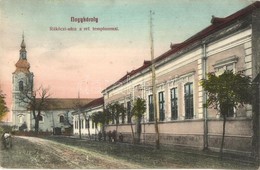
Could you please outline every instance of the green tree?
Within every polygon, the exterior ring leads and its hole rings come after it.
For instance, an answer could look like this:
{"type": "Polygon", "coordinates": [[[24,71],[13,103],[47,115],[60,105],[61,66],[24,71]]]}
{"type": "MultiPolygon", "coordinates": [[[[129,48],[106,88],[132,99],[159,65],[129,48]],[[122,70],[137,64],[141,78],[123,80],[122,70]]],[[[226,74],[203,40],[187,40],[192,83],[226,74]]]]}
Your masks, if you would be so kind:
{"type": "Polygon", "coordinates": [[[124,119],[125,115],[125,110],[126,110],[123,105],[122,105],[117,102],[116,102],[112,104],[110,104],[107,106],[108,112],[110,115],[110,120],[112,120],[112,123],[116,123],[116,131],[117,131],[119,123],[120,118],[121,116],[122,120],[124,119]]]}
{"type": "Polygon", "coordinates": [[[5,93],[4,95],[0,89],[0,120],[2,120],[3,116],[9,111],[6,105],[5,97],[5,93]]]}
{"type": "Polygon", "coordinates": [[[220,155],[222,159],[224,142],[226,122],[227,117],[231,115],[232,115],[234,108],[236,108],[240,105],[244,106],[246,104],[251,104],[252,102],[252,86],[251,79],[249,76],[245,76],[242,72],[234,73],[232,71],[226,70],[224,73],[218,76],[213,73],[209,73],[208,75],[208,79],[205,79],[201,81],[202,86],[205,90],[207,93],[207,102],[205,106],[206,107],[211,107],[218,110],[220,114],[221,118],[223,118],[223,128],[221,145],[220,150],[220,155]]]}
{"type": "Polygon", "coordinates": [[[141,120],[143,116],[146,111],[146,102],[145,100],[141,98],[137,98],[134,102],[133,108],[132,110],[133,116],[134,116],[136,120],[137,132],[137,141],[139,144],[140,140],[141,132],[142,131],[141,126],[141,120]]]}

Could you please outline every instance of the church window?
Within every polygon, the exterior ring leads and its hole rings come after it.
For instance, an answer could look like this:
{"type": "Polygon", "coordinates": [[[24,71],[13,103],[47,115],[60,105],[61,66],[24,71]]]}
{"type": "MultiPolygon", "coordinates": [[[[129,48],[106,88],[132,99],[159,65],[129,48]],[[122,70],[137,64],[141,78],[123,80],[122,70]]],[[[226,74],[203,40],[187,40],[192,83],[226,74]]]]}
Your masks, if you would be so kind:
{"type": "Polygon", "coordinates": [[[64,123],[65,121],[65,119],[63,115],[61,115],[60,118],[60,123],[64,123]]]}
{"type": "Polygon", "coordinates": [[[21,91],[25,90],[24,89],[23,81],[19,81],[19,90],[21,91]]]}
{"type": "Polygon", "coordinates": [[[43,121],[43,116],[39,116],[39,121],[43,121]]]}
{"type": "Polygon", "coordinates": [[[25,116],[21,115],[19,117],[19,122],[20,124],[24,122],[24,117],[25,116]]]}

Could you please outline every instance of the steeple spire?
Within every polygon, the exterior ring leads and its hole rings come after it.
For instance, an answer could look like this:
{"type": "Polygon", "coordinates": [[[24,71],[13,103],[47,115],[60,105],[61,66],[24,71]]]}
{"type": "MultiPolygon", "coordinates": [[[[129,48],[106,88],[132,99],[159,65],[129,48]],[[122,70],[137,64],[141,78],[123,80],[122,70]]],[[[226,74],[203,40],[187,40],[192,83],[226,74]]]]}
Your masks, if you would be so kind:
{"type": "Polygon", "coordinates": [[[19,59],[15,65],[16,66],[16,70],[15,73],[19,72],[30,73],[30,70],[29,72],[30,65],[27,60],[27,52],[25,48],[26,48],[25,42],[24,39],[24,34],[23,32],[22,39],[21,47],[20,51],[20,55],[19,59]]]}
{"type": "Polygon", "coordinates": [[[23,49],[24,48],[25,50],[26,46],[26,45],[24,41],[24,33],[23,31],[22,39],[21,48],[23,49]]]}
{"type": "Polygon", "coordinates": [[[23,32],[21,45],[20,54],[20,59],[27,60],[27,53],[25,47],[26,49],[26,45],[24,39],[24,34],[23,32]]]}

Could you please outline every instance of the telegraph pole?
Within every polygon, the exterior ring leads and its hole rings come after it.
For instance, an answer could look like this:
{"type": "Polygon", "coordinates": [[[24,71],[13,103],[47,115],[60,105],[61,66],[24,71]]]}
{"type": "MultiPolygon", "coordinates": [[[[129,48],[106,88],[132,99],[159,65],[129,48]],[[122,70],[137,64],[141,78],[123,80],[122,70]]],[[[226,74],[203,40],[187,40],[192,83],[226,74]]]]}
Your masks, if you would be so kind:
{"type": "Polygon", "coordinates": [[[79,138],[81,139],[82,138],[81,135],[81,125],[82,127],[81,122],[81,118],[80,113],[81,115],[80,108],[80,92],[78,92],[78,112],[79,126],[79,138]]]}
{"type": "Polygon", "coordinates": [[[151,48],[150,46],[151,54],[152,70],[152,85],[153,101],[153,105],[155,124],[155,135],[156,145],[156,149],[158,149],[160,148],[159,135],[158,121],[157,108],[157,97],[156,92],[157,94],[156,88],[156,84],[155,79],[156,81],[155,66],[154,53],[153,36],[153,26],[152,22],[153,20],[152,16],[154,13],[154,12],[150,10],[150,38],[151,48]]]}

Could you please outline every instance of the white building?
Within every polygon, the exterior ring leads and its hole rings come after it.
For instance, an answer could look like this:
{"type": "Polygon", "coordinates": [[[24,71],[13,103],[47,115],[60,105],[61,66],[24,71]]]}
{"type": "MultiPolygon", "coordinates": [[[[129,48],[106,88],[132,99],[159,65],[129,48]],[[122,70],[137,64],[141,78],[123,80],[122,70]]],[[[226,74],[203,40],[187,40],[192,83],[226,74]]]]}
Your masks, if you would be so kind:
{"type": "MultiPolygon", "coordinates": [[[[200,84],[200,80],[206,77],[207,73],[212,72],[221,73],[225,70],[242,71],[253,79],[259,74],[260,68],[260,48],[259,44],[260,40],[260,2],[256,2],[251,5],[229,16],[222,18],[212,17],[211,25],[181,43],[170,45],[170,49],[155,59],[156,77],[156,92],[157,100],[153,102],[151,62],[145,60],[142,66],[128,73],[115,83],[103,90],[104,100],[104,107],[111,103],[118,102],[124,105],[128,113],[130,113],[132,102],[135,98],[140,97],[147,101],[147,111],[142,122],[142,130],[141,139],[143,143],[155,143],[155,139],[154,114],[153,110],[154,102],[156,102],[158,107],[157,109],[159,125],[160,140],[161,144],[195,148],[200,149],[208,148],[214,150],[219,150],[222,132],[222,120],[216,110],[204,108],[206,96],[205,92],[200,84]]],[[[253,129],[253,117],[259,114],[252,111],[252,106],[248,105],[236,110],[228,116],[226,132],[224,151],[251,155],[255,155],[256,148],[259,148],[259,129],[253,129]]],[[[130,120],[125,123],[121,122],[118,128],[118,133],[123,133],[125,139],[131,140],[131,131],[130,120]]],[[[106,126],[106,131],[111,131],[116,129],[116,125],[110,124],[106,126]]]]}
{"type": "Polygon", "coordinates": [[[81,111],[79,111],[73,112],[73,131],[74,135],[79,135],[81,132],[81,135],[85,136],[89,136],[96,135],[100,132],[101,125],[99,124],[95,124],[92,119],[92,115],[97,113],[99,112],[103,112],[103,107],[104,101],[103,97],[102,97],[94,100],[84,106],[81,111]]]}

